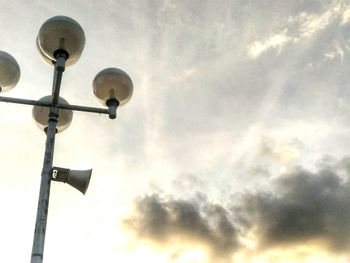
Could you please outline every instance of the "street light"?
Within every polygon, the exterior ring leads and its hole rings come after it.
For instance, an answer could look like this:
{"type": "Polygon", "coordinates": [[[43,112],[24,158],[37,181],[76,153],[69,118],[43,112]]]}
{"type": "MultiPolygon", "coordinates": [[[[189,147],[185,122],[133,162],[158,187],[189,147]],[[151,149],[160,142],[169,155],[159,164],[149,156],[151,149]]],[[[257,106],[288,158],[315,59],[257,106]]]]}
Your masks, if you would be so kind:
{"type": "MultiPolygon", "coordinates": [[[[71,105],[64,99],[59,96],[62,76],[66,66],[70,66],[76,63],[81,56],[85,43],[84,31],[76,21],[66,16],[55,16],[46,21],[40,28],[36,41],[36,45],[43,60],[54,67],[52,94],[37,100],[33,100],[5,97],[0,97],[0,101],[34,106],[32,111],[34,119],[39,127],[46,132],[46,140],[44,160],[42,172],[37,213],[31,259],[31,263],[41,263],[43,259],[44,246],[51,180],[69,184],[85,194],[90,180],[92,170],[73,170],[53,166],[54,145],[56,133],[62,132],[69,127],[73,117],[73,111],[79,111],[103,114],[108,114],[110,119],[116,119],[116,108],[123,105],[130,100],[133,90],[133,84],[128,74],[118,68],[108,68],[99,72],[93,80],[93,93],[101,104],[107,108],[99,108],[75,105],[71,105]]],[[[20,76],[20,68],[15,59],[8,53],[0,51],[0,93],[10,90],[18,83],[20,76]]]]}

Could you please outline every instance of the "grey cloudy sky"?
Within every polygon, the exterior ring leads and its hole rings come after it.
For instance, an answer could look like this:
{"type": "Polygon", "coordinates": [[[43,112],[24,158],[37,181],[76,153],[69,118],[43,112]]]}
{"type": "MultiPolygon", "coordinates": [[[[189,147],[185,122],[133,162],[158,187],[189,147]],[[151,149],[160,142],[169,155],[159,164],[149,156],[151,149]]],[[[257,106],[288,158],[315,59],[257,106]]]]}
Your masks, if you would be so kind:
{"type": "MultiPolygon", "coordinates": [[[[52,184],[45,255],[46,262],[177,262],[182,263],[225,262],[348,262],[349,238],[348,157],[350,124],[349,56],[350,44],[350,2],[345,0],[255,1],[251,0],[187,1],[158,0],[144,1],[9,1],[0,0],[0,30],[2,38],[0,49],[14,55],[21,68],[21,79],[17,86],[3,96],[38,99],[51,91],[52,69],[41,61],[35,45],[38,30],[44,21],[55,15],[67,15],[78,21],[85,31],[86,45],[79,62],[65,71],[60,95],[73,104],[99,106],[90,89],[93,78],[103,68],[114,66],[125,70],[134,82],[134,94],[129,103],[119,110],[117,121],[111,121],[104,116],[75,113],[72,125],[57,137],[54,165],[73,168],[94,168],[93,175],[86,197],[64,185],[52,184]]],[[[2,258],[8,262],[25,262],[30,255],[45,137],[33,122],[30,107],[1,103],[0,204],[3,213],[0,222],[2,258]]]]}

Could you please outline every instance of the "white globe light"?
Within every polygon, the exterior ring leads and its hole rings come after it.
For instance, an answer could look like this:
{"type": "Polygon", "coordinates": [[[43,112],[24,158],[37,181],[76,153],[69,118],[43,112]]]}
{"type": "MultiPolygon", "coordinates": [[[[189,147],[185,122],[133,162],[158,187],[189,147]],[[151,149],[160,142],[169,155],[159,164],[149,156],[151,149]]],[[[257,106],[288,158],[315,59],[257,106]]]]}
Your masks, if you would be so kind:
{"type": "MultiPolygon", "coordinates": [[[[40,129],[45,130],[45,129],[48,125],[48,124],[50,109],[49,107],[35,106],[34,106],[32,111],[33,117],[37,124],[40,129]]],[[[63,131],[68,128],[72,121],[73,115],[73,111],[71,110],[67,110],[59,109],[58,114],[59,116],[57,122],[56,128],[58,133],[63,131]]],[[[52,100],[52,96],[50,95],[39,99],[39,101],[44,102],[51,102],[52,100]]],[[[64,99],[60,97],[58,101],[61,104],[68,104],[68,102],[64,99]]]]}
{"type": "Polygon", "coordinates": [[[0,51],[0,92],[4,92],[9,90],[13,88],[18,82],[20,78],[20,69],[18,64],[16,60],[9,54],[3,51],[0,51]]]}
{"type": "Polygon", "coordinates": [[[52,61],[56,61],[55,55],[58,50],[63,50],[67,52],[69,56],[66,62],[67,66],[71,65],[77,62],[81,55],[85,45],[85,37],[84,32],[82,28],[76,21],[71,18],[64,16],[55,16],[46,21],[41,27],[38,34],[37,41],[37,45],[40,53],[44,58],[44,60],[48,62],[52,61]]]}
{"type": "Polygon", "coordinates": [[[116,68],[106,68],[97,74],[93,81],[93,90],[94,94],[99,101],[105,106],[107,101],[111,99],[115,99],[119,101],[119,106],[123,105],[129,101],[132,95],[133,91],[133,84],[131,78],[125,72],[120,69],[116,68]]]}

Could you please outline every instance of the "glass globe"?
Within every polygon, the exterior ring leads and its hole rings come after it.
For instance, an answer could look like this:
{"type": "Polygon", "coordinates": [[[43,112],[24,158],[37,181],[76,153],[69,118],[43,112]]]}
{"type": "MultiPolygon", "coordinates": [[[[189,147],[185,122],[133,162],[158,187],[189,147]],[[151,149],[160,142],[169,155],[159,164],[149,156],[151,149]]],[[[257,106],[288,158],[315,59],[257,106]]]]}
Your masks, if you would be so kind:
{"type": "MultiPolygon", "coordinates": [[[[40,54],[43,61],[48,64],[52,66],[53,64],[54,66],[54,61],[53,61],[43,53],[39,45],[38,38],[37,36],[36,45],[37,49],[40,54]]],[[[74,61],[66,61],[65,64],[66,67],[73,65],[76,62],[74,61]]]]}
{"type": "Polygon", "coordinates": [[[9,90],[13,88],[18,82],[20,78],[20,69],[18,64],[16,60],[9,54],[3,51],[0,51],[0,92],[4,92],[9,90]]]}
{"type": "Polygon", "coordinates": [[[77,62],[81,55],[85,45],[85,37],[84,32],[82,28],[76,21],[71,18],[64,16],[56,16],[47,20],[41,27],[38,34],[37,41],[38,48],[41,52],[40,53],[44,58],[45,61],[56,61],[55,52],[58,50],[63,50],[68,52],[69,56],[66,62],[67,66],[71,65],[77,62]]]}
{"type": "Polygon", "coordinates": [[[106,103],[109,99],[115,99],[119,101],[119,106],[123,105],[130,100],[133,92],[133,84],[131,78],[125,72],[120,69],[116,68],[106,68],[97,74],[93,81],[93,90],[94,94],[99,101],[105,106],[107,106],[106,103]]]}
{"type": "MultiPolygon", "coordinates": [[[[37,124],[40,129],[45,130],[45,129],[48,125],[48,121],[49,117],[50,109],[49,107],[35,106],[34,106],[32,111],[33,117],[37,124]]],[[[73,115],[73,111],[71,110],[65,110],[59,109],[58,115],[59,113],[59,115],[56,127],[58,133],[63,131],[68,128],[72,121],[73,115]]],[[[43,97],[38,101],[47,102],[51,102],[52,100],[52,96],[50,95],[48,96],[43,97]]],[[[60,97],[59,98],[58,102],[61,104],[68,104],[68,102],[64,99],[60,97]]]]}

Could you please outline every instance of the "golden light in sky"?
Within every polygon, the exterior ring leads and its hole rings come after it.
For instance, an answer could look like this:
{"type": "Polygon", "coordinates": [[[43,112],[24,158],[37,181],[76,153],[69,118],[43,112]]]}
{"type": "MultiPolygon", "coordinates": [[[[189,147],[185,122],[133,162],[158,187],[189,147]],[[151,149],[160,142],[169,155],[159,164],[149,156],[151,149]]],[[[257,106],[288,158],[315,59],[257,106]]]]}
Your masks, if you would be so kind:
{"type": "MultiPolygon", "coordinates": [[[[115,67],[124,69],[133,81],[133,97],[119,112],[114,122],[104,116],[75,113],[70,127],[56,137],[54,165],[74,169],[94,169],[86,196],[63,184],[52,183],[44,262],[55,263],[135,262],[170,263],[325,263],[347,263],[350,259],[350,168],[350,96],[349,87],[350,5],[348,0],[316,1],[250,1],[228,0],[211,1],[195,0],[114,1],[20,0],[12,2],[0,0],[1,50],[11,54],[21,67],[21,77],[16,87],[1,95],[36,100],[51,93],[53,69],[41,61],[35,43],[39,28],[48,18],[59,15],[68,16],[79,22],[86,35],[85,48],[78,62],[65,70],[60,94],[71,104],[99,107],[92,90],[93,79],[102,68],[115,67]]],[[[31,115],[31,107],[0,103],[0,205],[2,212],[0,223],[2,262],[27,262],[30,255],[45,139],[44,133],[36,127],[31,115]]]]}

